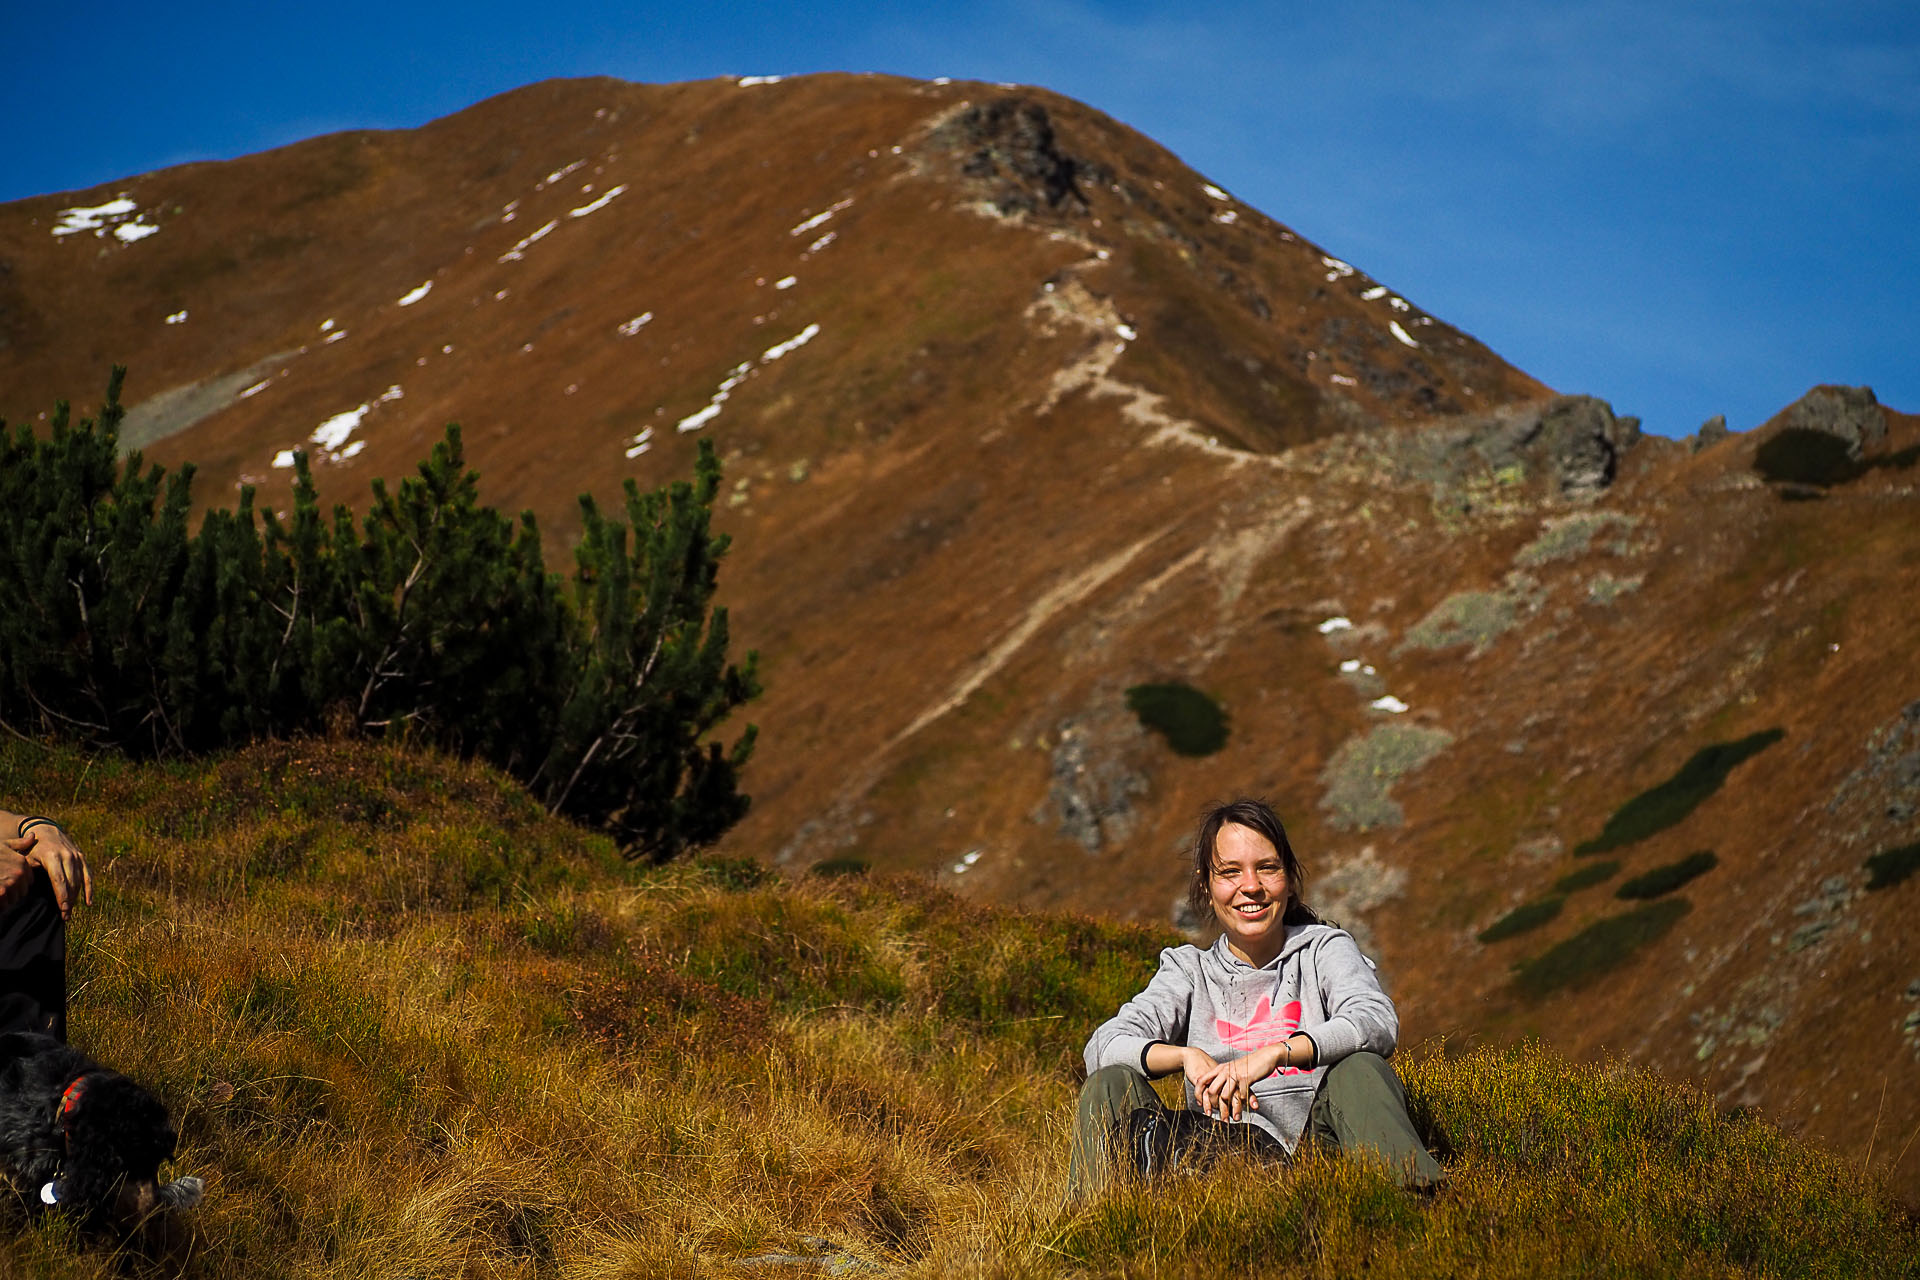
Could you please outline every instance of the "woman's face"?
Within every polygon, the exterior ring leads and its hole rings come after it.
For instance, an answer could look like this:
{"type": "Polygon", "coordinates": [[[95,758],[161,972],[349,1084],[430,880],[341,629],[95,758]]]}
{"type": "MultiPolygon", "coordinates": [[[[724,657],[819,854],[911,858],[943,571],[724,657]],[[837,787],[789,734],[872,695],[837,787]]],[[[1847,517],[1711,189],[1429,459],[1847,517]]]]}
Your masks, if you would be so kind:
{"type": "Polygon", "coordinates": [[[1284,918],[1290,893],[1282,858],[1273,844],[1256,830],[1231,822],[1221,828],[1215,840],[1209,886],[1214,911],[1234,953],[1248,963],[1263,964],[1277,955],[1285,936],[1284,918]]]}

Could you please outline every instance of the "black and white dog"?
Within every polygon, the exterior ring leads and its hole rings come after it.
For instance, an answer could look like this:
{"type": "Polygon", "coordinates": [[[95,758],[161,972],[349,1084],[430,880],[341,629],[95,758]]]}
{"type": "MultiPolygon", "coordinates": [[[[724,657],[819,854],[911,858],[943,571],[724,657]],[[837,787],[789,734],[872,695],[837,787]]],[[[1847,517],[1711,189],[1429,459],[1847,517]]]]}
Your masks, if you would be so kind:
{"type": "Polygon", "coordinates": [[[188,1208],[199,1201],[203,1189],[200,1178],[183,1178],[162,1184],[158,1167],[176,1151],[177,1135],[164,1105],[140,1085],[51,1036],[34,1033],[0,1034],[0,1168],[21,1192],[32,1195],[39,1203],[75,1214],[91,1226],[133,1228],[164,1208],[188,1208]]]}

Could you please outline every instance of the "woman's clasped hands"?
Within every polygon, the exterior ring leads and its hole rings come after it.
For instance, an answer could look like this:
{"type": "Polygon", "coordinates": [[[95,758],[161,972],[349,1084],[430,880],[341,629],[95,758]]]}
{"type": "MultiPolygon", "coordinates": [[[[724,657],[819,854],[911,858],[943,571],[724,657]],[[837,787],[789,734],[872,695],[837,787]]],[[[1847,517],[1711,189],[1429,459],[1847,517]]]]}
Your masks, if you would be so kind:
{"type": "Polygon", "coordinates": [[[1284,1042],[1261,1048],[1226,1062],[1218,1062],[1202,1050],[1188,1047],[1183,1054],[1182,1067],[1202,1113],[1224,1120],[1239,1121],[1244,1111],[1260,1109],[1253,1091],[1254,1083],[1274,1073],[1288,1053],[1284,1042]]]}

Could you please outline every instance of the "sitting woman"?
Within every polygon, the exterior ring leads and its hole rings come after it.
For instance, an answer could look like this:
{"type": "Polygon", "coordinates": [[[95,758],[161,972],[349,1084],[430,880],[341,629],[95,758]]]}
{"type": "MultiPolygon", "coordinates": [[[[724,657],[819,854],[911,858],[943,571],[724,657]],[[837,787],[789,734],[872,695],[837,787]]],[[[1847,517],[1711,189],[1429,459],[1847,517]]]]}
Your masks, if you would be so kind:
{"type": "Polygon", "coordinates": [[[1350,934],[1322,922],[1302,899],[1304,877],[1277,814],[1262,801],[1240,800],[1210,810],[1195,839],[1190,899],[1197,911],[1209,905],[1223,933],[1208,950],[1189,945],[1165,950],[1150,984],[1093,1033],[1084,1051],[1089,1077],[1080,1095],[1070,1174],[1071,1195],[1086,1196],[1109,1184],[1119,1163],[1143,1172],[1156,1172],[1172,1148],[1236,1145],[1280,1159],[1292,1154],[1303,1138],[1380,1161],[1408,1188],[1435,1188],[1445,1176],[1411,1126],[1403,1086],[1385,1058],[1395,1050],[1397,1013],[1350,934]],[[1189,1119],[1168,1114],[1147,1081],[1183,1071],[1189,1119]]]}

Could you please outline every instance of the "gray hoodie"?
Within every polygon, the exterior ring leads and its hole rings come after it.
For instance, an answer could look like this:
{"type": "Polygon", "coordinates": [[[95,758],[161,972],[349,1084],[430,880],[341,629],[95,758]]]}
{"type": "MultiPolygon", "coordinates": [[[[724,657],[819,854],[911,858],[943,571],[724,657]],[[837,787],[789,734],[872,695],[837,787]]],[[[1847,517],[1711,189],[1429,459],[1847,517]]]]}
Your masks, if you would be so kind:
{"type": "MultiPolygon", "coordinates": [[[[1315,1093],[1328,1066],[1361,1049],[1389,1057],[1396,1046],[1398,1023],[1394,1008],[1350,933],[1325,924],[1290,925],[1279,957],[1258,969],[1233,956],[1224,937],[1206,951],[1190,945],[1163,950],[1159,970],[1144,990],[1092,1034],[1083,1054],[1088,1072],[1116,1064],[1145,1072],[1145,1052],[1155,1041],[1197,1047],[1219,1061],[1235,1059],[1301,1031],[1313,1040],[1316,1050],[1313,1068],[1282,1068],[1252,1086],[1260,1110],[1243,1112],[1243,1119],[1271,1132],[1291,1153],[1304,1130],[1315,1093]]],[[[1190,1082],[1185,1089],[1189,1108],[1197,1104],[1190,1082]]]]}

